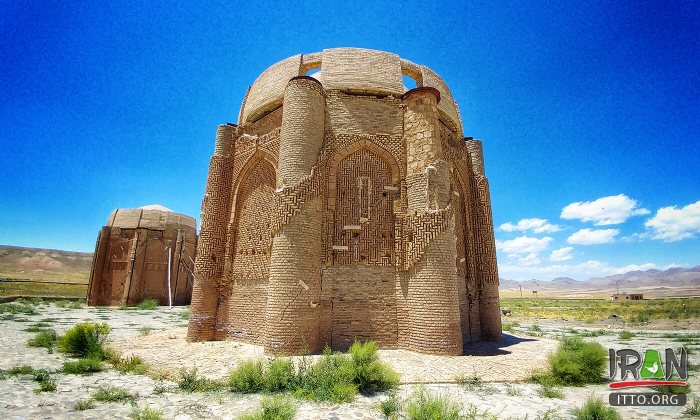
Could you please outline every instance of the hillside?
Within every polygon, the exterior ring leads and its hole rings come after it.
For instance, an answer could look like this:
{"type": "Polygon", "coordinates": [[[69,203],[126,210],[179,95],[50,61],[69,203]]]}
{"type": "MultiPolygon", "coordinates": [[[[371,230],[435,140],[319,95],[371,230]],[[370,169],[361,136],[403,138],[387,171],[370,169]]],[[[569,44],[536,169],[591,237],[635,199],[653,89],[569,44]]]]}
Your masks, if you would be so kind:
{"type": "Polygon", "coordinates": [[[504,279],[500,279],[500,287],[501,295],[515,297],[520,295],[520,288],[522,287],[523,297],[531,297],[536,290],[538,296],[576,297],[580,298],[591,297],[607,297],[616,291],[632,293],[643,293],[647,296],[654,297],[687,296],[700,296],[700,266],[689,268],[672,268],[665,270],[654,269],[643,271],[633,271],[622,274],[596,278],[580,281],[570,278],[562,277],[553,279],[549,281],[535,280],[517,281],[504,279]]]}
{"type": "Polygon", "coordinates": [[[74,283],[88,283],[93,253],[75,252],[47,249],[29,248],[0,245],[0,279],[24,279],[38,281],[69,282],[74,283]]]}

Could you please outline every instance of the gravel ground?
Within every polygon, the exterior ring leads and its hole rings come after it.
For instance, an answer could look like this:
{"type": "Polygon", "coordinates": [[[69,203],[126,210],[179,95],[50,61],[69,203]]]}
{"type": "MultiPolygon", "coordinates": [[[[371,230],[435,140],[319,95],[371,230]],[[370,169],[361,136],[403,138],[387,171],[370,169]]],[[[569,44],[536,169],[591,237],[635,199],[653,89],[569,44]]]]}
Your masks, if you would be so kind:
{"type": "MultiPolygon", "coordinates": [[[[122,374],[112,369],[92,375],[76,375],[52,374],[58,383],[56,391],[36,394],[37,383],[28,375],[10,376],[0,381],[0,419],[127,418],[133,408],[132,404],[96,403],[94,408],[84,411],[73,410],[75,403],[90,397],[100,385],[112,385],[125,388],[138,396],[134,406],[159,408],[167,419],[234,418],[258,406],[261,395],[238,395],[230,393],[186,393],[178,391],[175,382],[163,378],[174,378],[180,367],[196,367],[207,377],[220,378],[241,360],[263,357],[261,347],[232,342],[187,343],[184,339],[186,327],[186,309],[124,310],[113,308],[61,309],[52,304],[35,305],[36,315],[4,316],[0,324],[0,369],[4,370],[23,365],[52,370],[58,370],[67,358],[57,353],[48,353],[46,349],[26,347],[26,341],[34,335],[22,330],[37,322],[44,322],[61,334],[76,323],[85,320],[107,322],[112,329],[110,344],[126,355],[135,353],[147,361],[158,374],[159,380],[143,375],[122,374]]],[[[571,410],[593,395],[607,401],[608,390],[605,385],[564,388],[564,399],[551,399],[538,396],[539,386],[521,382],[528,372],[541,365],[556,345],[556,337],[570,333],[571,323],[562,326],[555,321],[534,320],[521,322],[502,345],[474,344],[466,356],[454,357],[428,356],[406,351],[380,350],[380,357],[400,372],[403,382],[396,394],[406,399],[418,385],[448,396],[464,404],[464,414],[474,410],[481,418],[516,419],[534,419],[556,414],[561,418],[572,418],[571,410]],[[456,375],[477,374],[485,382],[470,388],[453,383],[456,375]],[[532,331],[532,324],[537,324],[542,331],[532,331]]],[[[297,419],[382,419],[377,407],[389,395],[380,394],[369,397],[360,396],[348,404],[321,404],[298,401],[297,419]]],[[[663,332],[626,328],[637,335],[629,340],[620,340],[618,326],[612,325],[603,335],[586,339],[599,341],[606,348],[651,348],[679,347],[680,341],[662,337],[663,332]]],[[[683,418],[678,408],[625,408],[619,410],[623,417],[636,419],[683,418]]],[[[699,340],[690,340],[691,362],[698,362],[699,340]]],[[[697,372],[690,372],[691,389],[700,389],[697,372]]],[[[584,325],[574,326],[579,331],[592,330],[584,325]]],[[[696,336],[700,331],[682,331],[696,336]]]]}

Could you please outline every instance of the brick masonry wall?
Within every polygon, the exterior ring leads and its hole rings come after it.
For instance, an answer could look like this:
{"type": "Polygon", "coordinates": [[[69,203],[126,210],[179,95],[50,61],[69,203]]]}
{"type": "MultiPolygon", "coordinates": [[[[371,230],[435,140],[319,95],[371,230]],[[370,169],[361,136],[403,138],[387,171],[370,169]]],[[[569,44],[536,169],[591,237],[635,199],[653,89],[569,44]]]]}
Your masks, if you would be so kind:
{"type": "Polygon", "coordinates": [[[398,348],[398,335],[395,291],[398,274],[392,267],[380,267],[362,264],[355,264],[327,268],[323,270],[323,287],[330,289],[331,306],[324,308],[331,314],[325,313],[321,317],[330,317],[331,324],[330,339],[326,341],[334,350],[344,351],[356,340],[376,340],[380,348],[398,348]]]}
{"type": "Polygon", "coordinates": [[[250,120],[238,127],[229,126],[219,136],[203,205],[202,234],[189,333],[191,339],[234,339],[264,345],[266,353],[293,354],[321,350],[326,343],[340,351],[357,339],[376,339],[383,348],[404,348],[434,354],[461,354],[465,345],[478,338],[497,339],[500,334],[495,247],[487,181],[483,174],[483,160],[480,144],[462,141],[459,115],[445,82],[430,70],[387,53],[358,49],[339,49],[285,59],[257,80],[247,96],[243,114],[250,120]],[[402,95],[401,73],[415,77],[420,88],[402,95]],[[297,75],[321,66],[320,81],[297,75]]]}

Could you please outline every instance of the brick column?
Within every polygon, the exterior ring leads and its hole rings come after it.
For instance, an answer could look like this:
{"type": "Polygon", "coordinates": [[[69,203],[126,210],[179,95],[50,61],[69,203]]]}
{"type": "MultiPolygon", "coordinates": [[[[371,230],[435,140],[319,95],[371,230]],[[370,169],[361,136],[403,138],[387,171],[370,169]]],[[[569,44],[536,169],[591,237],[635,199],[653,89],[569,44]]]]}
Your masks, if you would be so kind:
{"type": "MultiPolygon", "coordinates": [[[[265,352],[276,354],[295,354],[320,351],[324,344],[320,338],[320,311],[321,271],[322,199],[318,197],[302,201],[301,208],[273,237],[271,255],[266,319],[265,352]]],[[[325,119],[325,100],[323,87],[317,80],[304,76],[291,78],[286,89],[284,98],[277,182],[278,192],[295,186],[311,175],[324,139],[325,119]]]]}
{"type": "MultiPolygon", "coordinates": [[[[454,215],[446,227],[431,239],[421,259],[409,273],[407,292],[405,297],[408,319],[404,327],[407,333],[406,344],[410,349],[422,352],[438,354],[462,354],[463,350],[456,267],[456,242],[454,230],[454,215]]],[[[406,145],[407,165],[406,177],[408,212],[418,216],[445,211],[451,200],[450,173],[449,165],[444,159],[440,139],[438,113],[439,92],[433,88],[421,87],[408,91],[402,98],[404,109],[404,137],[406,145]]],[[[420,229],[439,229],[431,223],[431,217],[425,217],[425,223],[419,224],[420,229]]],[[[419,236],[416,231],[414,237],[405,239],[410,241],[419,236]]]]}
{"type": "Polygon", "coordinates": [[[216,313],[218,305],[218,284],[221,279],[225,257],[226,235],[226,228],[231,212],[230,194],[232,178],[231,158],[234,139],[238,132],[237,126],[227,124],[218,126],[214,154],[211,158],[205,194],[202,202],[201,223],[200,235],[197,246],[197,256],[195,264],[191,306],[191,312],[188,331],[188,340],[210,340],[215,338],[216,322],[216,313]]]}
{"type": "Polygon", "coordinates": [[[474,241],[477,269],[477,277],[479,285],[479,307],[482,339],[496,341],[501,339],[501,318],[498,287],[499,282],[490,198],[489,185],[488,180],[485,175],[482,145],[481,141],[469,139],[465,142],[469,152],[472,172],[473,210],[474,241]]]}

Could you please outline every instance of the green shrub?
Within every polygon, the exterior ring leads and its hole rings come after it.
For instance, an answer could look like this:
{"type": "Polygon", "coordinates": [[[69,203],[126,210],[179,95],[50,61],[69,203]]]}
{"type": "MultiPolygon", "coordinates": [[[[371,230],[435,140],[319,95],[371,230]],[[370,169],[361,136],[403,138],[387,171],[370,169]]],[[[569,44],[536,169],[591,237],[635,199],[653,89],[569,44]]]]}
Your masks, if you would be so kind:
{"type": "Polygon", "coordinates": [[[294,395],[304,398],[320,401],[346,402],[352,400],[357,392],[358,387],[354,382],[355,374],[355,370],[352,362],[348,356],[344,354],[329,354],[325,353],[317,362],[301,372],[298,379],[299,385],[294,395]]]}
{"type": "Polygon", "coordinates": [[[580,420],[621,420],[621,417],[613,407],[609,407],[600,399],[589,398],[581,408],[575,408],[572,412],[575,419],[580,420]]]}
{"type": "Polygon", "coordinates": [[[377,353],[377,344],[373,341],[362,343],[355,341],[351,346],[349,350],[351,357],[355,374],[354,383],[357,385],[359,392],[365,394],[388,390],[396,387],[400,381],[397,373],[387,365],[379,361],[377,353]]]}
{"type": "Polygon", "coordinates": [[[134,406],[129,414],[129,418],[136,420],[161,420],[165,418],[163,413],[160,409],[152,408],[145,406],[142,407],[134,406]]]}
{"type": "Polygon", "coordinates": [[[88,399],[86,400],[80,400],[75,403],[73,407],[74,410],[79,411],[84,411],[86,410],[95,408],[95,405],[92,399],[88,399]]]}
{"type": "Polygon", "coordinates": [[[136,308],[140,310],[154,310],[158,308],[159,304],[158,300],[152,299],[147,299],[140,302],[136,305],[136,308]]]}
{"type": "Polygon", "coordinates": [[[529,379],[533,382],[548,385],[581,386],[587,384],[601,383],[605,381],[603,376],[607,358],[607,352],[600,344],[592,342],[585,342],[579,337],[565,337],[556,351],[548,360],[548,370],[534,373],[529,379]]]}
{"type": "MultiPolygon", "coordinates": [[[[378,360],[376,343],[372,342],[362,343],[356,342],[351,346],[349,354],[335,354],[327,347],[322,357],[314,364],[310,364],[303,358],[296,369],[290,359],[275,359],[268,363],[260,361],[244,361],[231,372],[226,382],[231,391],[240,393],[269,392],[292,392],[295,396],[320,401],[350,402],[358,392],[371,393],[395,388],[399,381],[398,374],[378,360]]],[[[189,378],[187,384],[195,379],[189,378]]]]}
{"type": "Polygon", "coordinates": [[[219,382],[204,378],[199,377],[196,368],[190,370],[183,368],[179,371],[180,377],[178,384],[178,388],[187,392],[202,392],[215,391],[220,389],[224,386],[219,382]]]}
{"type": "Polygon", "coordinates": [[[292,401],[287,398],[280,396],[270,396],[262,398],[259,409],[252,413],[246,414],[240,417],[241,420],[290,420],[294,418],[296,412],[296,408],[292,401]]]}
{"type": "Polygon", "coordinates": [[[389,394],[388,398],[380,402],[379,407],[381,414],[387,419],[397,419],[402,408],[402,403],[401,401],[395,392],[389,394]]]}
{"type": "Polygon", "coordinates": [[[411,395],[406,404],[406,413],[409,420],[458,420],[460,417],[460,412],[462,408],[460,403],[452,400],[448,397],[444,395],[435,395],[422,388],[420,388],[411,395]]]}
{"type": "Polygon", "coordinates": [[[146,336],[150,334],[153,329],[154,328],[148,327],[143,327],[139,329],[139,335],[144,336],[146,336]]]}
{"type": "Polygon", "coordinates": [[[540,326],[536,324],[532,324],[528,330],[532,332],[538,332],[536,333],[542,332],[542,330],[540,326]]]}
{"type": "Polygon", "coordinates": [[[51,353],[57,341],[57,335],[55,330],[44,329],[37,332],[34,337],[28,340],[27,345],[31,347],[44,347],[51,353]]]}
{"type": "Polygon", "coordinates": [[[622,340],[628,340],[636,336],[635,335],[635,334],[629,331],[625,330],[624,330],[620,332],[619,337],[622,340]]]}
{"type": "Polygon", "coordinates": [[[265,383],[265,379],[263,375],[263,365],[261,361],[253,361],[249,360],[241,363],[232,371],[228,378],[228,386],[233,392],[244,393],[253,393],[262,391],[265,383]]]}
{"type": "Polygon", "coordinates": [[[114,402],[121,403],[132,402],[136,400],[137,396],[136,394],[129,393],[126,389],[112,386],[103,386],[105,385],[99,387],[97,391],[93,394],[92,398],[96,401],[103,402],[114,402]]]}
{"type": "Polygon", "coordinates": [[[508,386],[506,390],[506,394],[510,396],[522,396],[522,392],[521,388],[514,386],[508,386]]]}
{"type": "Polygon", "coordinates": [[[268,392],[283,392],[289,389],[295,378],[295,371],[293,363],[290,359],[276,358],[270,362],[266,369],[263,379],[263,389],[268,392]]]}
{"type": "Polygon", "coordinates": [[[89,374],[103,371],[104,370],[100,359],[92,357],[88,357],[86,358],[81,358],[75,361],[68,361],[64,363],[62,368],[62,372],[68,374],[89,374]]]}
{"type": "Polygon", "coordinates": [[[105,356],[105,351],[104,344],[110,331],[109,326],[105,323],[100,324],[87,321],[77,324],[66,332],[67,333],[58,340],[58,348],[61,352],[70,354],[75,357],[86,357],[103,359],[105,356]]]}

